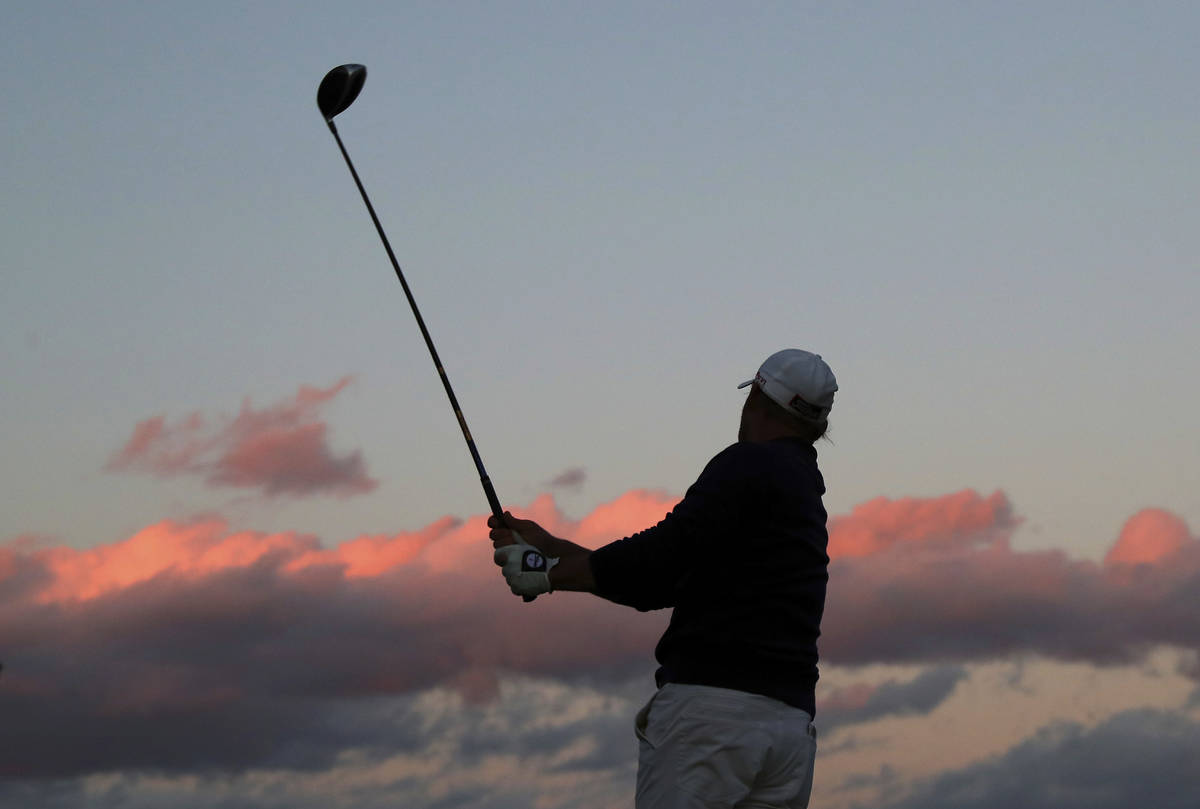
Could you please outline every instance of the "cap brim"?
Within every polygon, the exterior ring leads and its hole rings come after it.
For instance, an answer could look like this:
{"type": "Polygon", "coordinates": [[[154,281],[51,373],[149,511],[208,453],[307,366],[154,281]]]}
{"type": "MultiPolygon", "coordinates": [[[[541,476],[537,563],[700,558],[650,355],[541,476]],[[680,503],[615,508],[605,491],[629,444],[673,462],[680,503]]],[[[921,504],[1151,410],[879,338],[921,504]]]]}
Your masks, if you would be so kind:
{"type": "Polygon", "coordinates": [[[738,385],[736,388],[741,389],[753,384],[755,380],[751,379],[744,382],[738,385]]]}

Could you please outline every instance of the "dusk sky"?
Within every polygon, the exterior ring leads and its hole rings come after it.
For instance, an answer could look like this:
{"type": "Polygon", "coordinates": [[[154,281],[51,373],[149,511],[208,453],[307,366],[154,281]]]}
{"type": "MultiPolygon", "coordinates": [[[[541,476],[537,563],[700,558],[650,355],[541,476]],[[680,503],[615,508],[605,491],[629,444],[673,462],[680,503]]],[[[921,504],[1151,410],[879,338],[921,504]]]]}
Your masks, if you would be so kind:
{"type": "Polygon", "coordinates": [[[404,296],[314,99],[321,76],[342,62],[367,64],[366,88],[337,124],[404,268],[504,505],[592,548],[655,523],[736,433],[744,381],[770,352],[792,345],[821,353],[839,377],[829,442],[820,442],[833,557],[823,634],[814,807],[906,809],[1169,809],[1200,806],[1200,390],[1200,104],[1200,6],[1187,2],[873,3],[46,3],[6,9],[0,62],[5,158],[0,164],[0,404],[0,805],[33,809],[627,808],[637,760],[632,716],[653,691],[653,646],[667,619],[565,592],[522,604],[493,567],[478,479],[404,296]]]}

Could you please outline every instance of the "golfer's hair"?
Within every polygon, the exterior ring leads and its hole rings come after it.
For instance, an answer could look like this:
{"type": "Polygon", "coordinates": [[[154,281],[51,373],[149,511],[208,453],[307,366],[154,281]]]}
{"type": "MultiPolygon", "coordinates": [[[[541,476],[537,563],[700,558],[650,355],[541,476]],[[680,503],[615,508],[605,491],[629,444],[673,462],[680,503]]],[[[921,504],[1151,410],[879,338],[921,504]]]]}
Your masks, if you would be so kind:
{"type": "Polygon", "coordinates": [[[811,443],[824,439],[828,440],[828,433],[829,425],[827,417],[819,422],[802,422],[802,436],[811,443]]]}
{"type": "Polygon", "coordinates": [[[784,430],[804,439],[810,443],[814,443],[822,438],[826,437],[829,427],[827,418],[816,421],[803,418],[780,405],[760,390],[756,384],[750,387],[750,397],[765,416],[773,423],[784,430]]]}

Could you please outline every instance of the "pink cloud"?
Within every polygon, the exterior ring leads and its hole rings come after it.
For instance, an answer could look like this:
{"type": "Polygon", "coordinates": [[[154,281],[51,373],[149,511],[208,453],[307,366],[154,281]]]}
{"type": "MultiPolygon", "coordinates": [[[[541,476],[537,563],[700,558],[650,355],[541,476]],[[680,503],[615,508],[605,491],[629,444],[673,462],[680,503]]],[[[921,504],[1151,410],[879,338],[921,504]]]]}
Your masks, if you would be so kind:
{"type": "Polygon", "coordinates": [[[985,498],[970,490],[936,498],[903,498],[895,500],[878,497],[854,507],[849,515],[832,517],[829,521],[830,558],[864,557],[896,547],[946,550],[976,545],[986,545],[997,537],[1007,534],[1017,524],[1006,496],[998,491],[985,498]]]}
{"type": "Polygon", "coordinates": [[[256,411],[247,398],[237,417],[209,420],[197,412],[172,425],[161,415],[139,422],[125,445],[112,456],[106,468],[116,471],[142,471],[159,476],[198,475],[209,485],[257,489],[268,495],[359,494],[371,491],[378,483],[367,475],[362,455],[359,451],[338,455],[328,447],[328,425],[318,417],[321,407],[338,395],[351,381],[348,376],[327,389],[302,386],[294,397],[256,411]]]}
{"type": "MultiPolygon", "coordinates": [[[[508,670],[567,676],[619,676],[646,669],[666,616],[639,614],[580,595],[564,594],[527,605],[510,594],[494,565],[484,516],[442,519],[420,530],[359,537],[325,548],[312,535],[234,530],[220,518],[158,522],[121,541],[84,550],[17,543],[0,544],[0,648],[6,668],[0,703],[6,726],[0,736],[23,739],[21,754],[0,763],[0,774],[59,774],[153,765],[176,759],[242,767],[268,759],[279,746],[311,738],[319,747],[342,731],[324,726],[329,710],[354,698],[402,694],[440,684],[459,689],[472,700],[493,696],[497,673],[508,670]],[[89,740],[101,737],[120,740],[102,747],[89,740]]],[[[638,522],[621,526],[611,506],[604,521],[624,535],[642,527],[641,516],[657,504],[660,519],[670,501],[636,491],[621,498],[638,522]]],[[[563,536],[576,534],[584,522],[567,520],[545,496],[520,513],[535,513],[563,536]]]]}
{"type": "Polygon", "coordinates": [[[315,538],[291,534],[266,534],[248,531],[232,532],[224,521],[218,518],[208,518],[188,523],[165,521],[147,527],[125,540],[84,550],[58,547],[32,552],[30,560],[41,565],[47,575],[45,582],[33,598],[38,603],[75,603],[89,601],[114,592],[118,592],[158,577],[187,581],[194,581],[227,568],[239,568],[253,565],[267,555],[281,553],[289,557],[318,548],[315,538]]]}
{"type": "Polygon", "coordinates": [[[1185,522],[1176,515],[1162,509],[1150,508],[1138,512],[1126,522],[1117,540],[1104,559],[1105,566],[1148,564],[1152,565],[1160,563],[1183,550],[1190,544],[1189,530],[1185,522]]]}
{"type": "MultiPolygon", "coordinates": [[[[447,517],[416,530],[360,536],[326,548],[308,533],[240,531],[219,518],[158,522],[121,541],[83,550],[22,541],[0,545],[0,650],[5,667],[0,709],[9,732],[28,742],[6,772],[79,772],[157,764],[172,756],[236,767],[266,761],[288,740],[340,738],[345,728],[325,725],[324,707],[372,696],[405,694],[441,683],[479,701],[494,696],[498,673],[509,671],[564,678],[613,678],[652,670],[652,652],[668,613],[642,614],[582,594],[552,594],[527,605],[510,595],[492,562],[484,515],[447,517]],[[99,736],[126,741],[100,748],[88,741],[99,736]]],[[[957,682],[953,662],[992,659],[1017,651],[1101,662],[1132,660],[1157,643],[1200,648],[1200,542],[1169,512],[1136,515],[1122,532],[1106,565],[1072,559],[1059,551],[1014,552],[1007,539],[1016,522],[1005,495],[961,492],[940,498],[871,501],[831,521],[834,551],[821,651],[826,663],[915,662],[940,664],[912,683],[832,695],[829,710],[846,720],[934,706],[957,682]],[[1122,560],[1130,548],[1152,548],[1134,566],[1122,560]]],[[[655,523],[678,499],[662,492],[634,490],[574,521],[562,514],[549,494],[514,512],[540,520],[552,532],[593,547],[655,523]]]]}
{"type": "Polygon", "coordinates": [[[1200,580],[1200,544],[1178,517],[1162,511],[1143,512],[1129,521],[1103,564],[1072,559],[1059,550],[1013,551],[1008,539],[1017,523],[1002,492],[985,497],[970,491],[917,501],[876,500],[831,523],[831,570],[821,649],[824,657],[842,662],[974,660],[992,658],[1019,651],[1101,663],[1133,660],[1157,643],[1200,648],[1200,605],[1195,594],[1200,580]],[[1132,571],[1129,561],[1141,562],[1132,571]]]}

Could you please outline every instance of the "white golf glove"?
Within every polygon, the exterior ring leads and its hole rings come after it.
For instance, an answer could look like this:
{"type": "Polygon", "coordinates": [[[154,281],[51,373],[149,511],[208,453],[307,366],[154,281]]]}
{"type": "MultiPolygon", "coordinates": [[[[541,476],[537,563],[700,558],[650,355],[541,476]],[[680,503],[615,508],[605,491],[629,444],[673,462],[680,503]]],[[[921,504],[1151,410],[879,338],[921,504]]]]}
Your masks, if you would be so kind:
{"type": "Polygon", "coordinates": [[[538,595],[550,592],[549,571],[559,562],[558,558],[547,557],[535,547],[519,540],[517,543],[496,548],[494,552],[494,562],[501,567],[504,576],[514,594],[523,596],[530,600],[538,595]]]}

